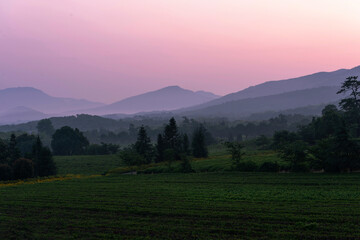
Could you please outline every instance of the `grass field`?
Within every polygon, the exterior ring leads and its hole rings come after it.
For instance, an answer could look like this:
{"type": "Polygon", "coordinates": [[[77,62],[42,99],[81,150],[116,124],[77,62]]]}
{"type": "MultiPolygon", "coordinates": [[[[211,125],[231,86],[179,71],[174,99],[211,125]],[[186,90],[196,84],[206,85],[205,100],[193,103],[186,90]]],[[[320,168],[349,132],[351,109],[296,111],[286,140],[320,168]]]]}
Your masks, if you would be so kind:
{"type": "Polygon", "coordinates": [[[54,159],[57,169],[59,175],[68,174],[82,174],[86,175],[97,174],[101,174],[111,169],[119,167],[123,165],[118,155],[99,155],[97,156],[90,155],[86,156],[55,156],[54,159]]]}
{"type": "Polygon", "coordinates": [[[0,239],[6,239],[360,239],[360,174],[331,175],[325,174],[307,174],[241,173],[227,173],[166,174],[150,175],[127,175],[107,176],[11,186],[0,186],[0,239]]]}
{"type": "MultiPolygon", "coordinates": [[[[55,156],[54,158],[58,171],[58,175],[71,174],[80,174],[87,175],[107,173],[109,171],[122,173],[138,169],[140,169],[145,172],[155,172],[159,173],[164,172],[181,172],[180,161],[172,163],[170,171],[167,162],[158,164],[151,164],[147,166],[136,167],[126,167],[121,161],[118,155],[105,155],[93,156],[55,156]]],[[[232,165],[231,156],[227,153],[225,148],[220,145],[211,148],[209,153],[210,157],[206,159],[193,159],[191,162],[193,169],[197,172],[215,172],[228,171],[232,170],[232,165]]],[[[284,163],[274,151],[248,151],[244,157],[244,161],[252,161],[259,166],[264,162],[277,162],[283,164],[284,163]]]]}

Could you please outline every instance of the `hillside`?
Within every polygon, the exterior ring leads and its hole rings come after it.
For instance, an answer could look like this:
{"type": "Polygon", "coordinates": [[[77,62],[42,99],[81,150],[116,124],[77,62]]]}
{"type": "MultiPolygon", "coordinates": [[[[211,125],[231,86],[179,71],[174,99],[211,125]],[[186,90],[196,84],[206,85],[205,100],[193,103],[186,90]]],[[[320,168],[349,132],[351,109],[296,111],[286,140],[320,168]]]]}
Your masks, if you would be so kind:
{"type": "Polygon", "coordinates": [[[186,116],[193,117],[213,117],[220,116],[230,118],[243,118],[251,115],[255,113],[260,113],[270,111],[280,111],[297,108],[305,107],[311,105],[318,105],[336,102],[338,100],[344,96],[336,94],[338,87],[321,87],[317,88],[301,90],[274,95],[245,99],[223,103],[218,105],[206,107],[199,109],[187,111],[180,111],[176,113],[186,116]]]}
{"type": "Polygon", "coordinates": [[[48,115],[30,108],[24,107],[14,107],[16,108],[8,109],[10,110],[0,112],[0,125],[11,124],[16,124],[43,119],[48,117],[48,115]]]}
{"type": "Polygon", "coordinates": [[[29,87],[19,87],[17,88],[9,88],[0,90],[0,111],[3,112],[20,106],[42,112],[46,114],[58,114],[62,112],[95,107],[102,106],[103,104],[80,99],[53,97],[37,89],[29,87]]]}
{"type": "Polygon", "coordinates": [[[196,92],[189,90],[184,89],[177,86],[171,86],[154,91],[127,98],[117,102],[104,106],[96,108],[81,111],[77,113],[81,113],[101,115],[119,113],[133,114],[134,113],[145,112],[158,111],[171,110],[188,107],[204,103],[215,99],[220,97],[212,93],[201,91],[196,92]]]}
{"type": "MultiPolygon", "coordinates": [[[[330,72],[321,72],[313,74],[300,77],[283,80],[275,81],[270,81],[254,86],[249,87],[241,91],[229,94],[222,97],[209,102],[185,109],[181,110],[183,112],[199,109],[203,109],[211,106],[215,106],[226,102],[235,101],[244,99],[260,97],[274,95],[289,92],[308,89],[317,88],[328,86],[329,87],[340,86],[345,79],[350,76],[360,76],[360,66],[350,69],[341,69],[336,71],[330,72]]],[[[314,105],[315,103],[311,104],[314,105]]]]}

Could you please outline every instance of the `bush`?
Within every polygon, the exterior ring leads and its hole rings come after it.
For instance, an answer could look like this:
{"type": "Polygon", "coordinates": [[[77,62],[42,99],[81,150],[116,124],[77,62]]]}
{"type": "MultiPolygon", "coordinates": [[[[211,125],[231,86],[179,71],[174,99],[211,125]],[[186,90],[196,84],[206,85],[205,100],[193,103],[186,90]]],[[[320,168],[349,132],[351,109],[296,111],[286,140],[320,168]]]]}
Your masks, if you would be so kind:
{"type": "Polygon", "coordinates": [[[120,157],[124,163],[125,164],[129,166],[140,165],[145,164],[147,163],[145,158],[133,150],[131,149],[125,149],[121,151],[120,150],[119,156],[120,154],[120,157]]]}
{"type": "Polygon", "coordinates": [[[246,162],[242,162],[238,163],[235,170],[237,170],[245,172],[253,172],[257,171],[258,167],[256,163],[252,161],[244,161],[246,162]]]}
{"type": "Polygon", "coordinates": [[[279,172],[280,168],[279,164],[276,162],[265,162],[260,166],[259,171],[262,172],[279,172]]]}
{"type": "Polygon", "coordinates": [[[291,171],[296,172],[309,172],[310,169],[309,168],[305,163],[301,163],[299,164],[293,165],[291,171]]]}
{"type": "Polygon", "coordinates": [[[17,179],[23,179],[30,178],[34,176],[34,168],[33,163],[31,160],[23,158],[19,158],[21,159],[16,160],[13,165],[13,170],[14,178],[17,179]]]}
{"type": "Polygon", "coordinates": [[[187,155],[186,154],[182,154],[181,157],[182,162],[181,165],[181,172],[185,173],[189,173],[194,172],[193,168],[192,167],[189,159],[187,155]]]}
{"type": "Polygon", "coordinates": [[[4,181],[11,180],[12,176],[12,170],[9,165],[5,164],[0,164],[0,181],[4,181]]]}

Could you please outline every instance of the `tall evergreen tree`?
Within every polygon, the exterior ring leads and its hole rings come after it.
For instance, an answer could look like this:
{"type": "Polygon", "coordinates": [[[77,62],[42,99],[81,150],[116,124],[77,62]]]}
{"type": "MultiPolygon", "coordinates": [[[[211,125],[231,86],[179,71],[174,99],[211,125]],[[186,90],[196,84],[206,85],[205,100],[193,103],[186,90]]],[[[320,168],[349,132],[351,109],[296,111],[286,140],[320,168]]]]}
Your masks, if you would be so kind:
{"type": "Polygon", "coordinates": [[[8,160],[9,152],[9,148],[7,143],[1,139],[0,140],[0,164],[9,164],[9,158],[8,160]]]}
{"type": "Polygon", "coordinates": [[[349,97],[342,99],[339,104],[342,110],[344,110],[346,114],[347,121],[349,124],[351,129],[354,129],[355,134],[358,138],[360,135],[360,81],[358,80],[358,76],[351,76],[346,79],[346,80],[342,85],[340,89],[337,93],[338,94],[350,93],[349,97]]]}
{"type": "Polygon", "coordinates": [[[208,155],[208,151],[206,145],[205,137],[205,133],[206,129],[201,125],[199,128],[195,129],[194,134],[193,132],[192,144],[193,156],[199,158],[204,157],[205,159],[208,155]]]}
{"type": "Polygon", "coordinates": [[[190,155],[190,146],[189,139],[187,134],[184,134],[183,137],[182,146],[183,144],[183,153],[186,155],[190,155]]]}
{"type": "Polygon", "coordinates": [[[41,141],[39,136],[38,136],[36,141],[33,146],[32,155],[32,160],[34,164],[34,172],[35,176],[44,176],[55,175],[56,173],[56,168],[51,151],[46,147],[43,147],[43,145],[41,141]]]}
{"type": "Polygon", "coordinates": [[[173,116],[169,121],[169,123],[170,124],[166,125],[164,133],[164,141],[166,148],[170,148],[176,150],[180,149],[179,148],[180,139],[179,141],[180,136],[179,136],[177,124],[173,116]]]}
{"type": "Polygon", "coordinates": [[[164,137],[160,134],[158,134],[156,148],[157,154],[156,158],[156,162],[163,162],[164,160],[164,156],[165,146],[163,138],[164,137]]]}
{"type": "Polygon", "coordinates": [[[20,151],[17,146],[16,138],[15,134],[11,134],[8,151],[9,151],[9,163],[12,164],[18,159],[21,157],[20,151]]]}
{"type": "Polygon", "coordinates": [[[166,149],[171,149],[174,155],[174,159],[176,160],[180,160],[181,156],[182,146],[182,141],[181,136],[179,133],[177,123],[173,116],[169,121],[169,124],[166,125],[165,128],[163,137],[165,150],[166,149]]]}
{"type": "Polygon", "coordinates": [[[147,134],[146,130],[144,126],[141,126],[138,132],[137,140],[134,145],[135,150],[137,153],[145,158],[147,163],[149,163],[152,161],[153,155],[153,149],[151,143],[151,141],[147,134]]]}

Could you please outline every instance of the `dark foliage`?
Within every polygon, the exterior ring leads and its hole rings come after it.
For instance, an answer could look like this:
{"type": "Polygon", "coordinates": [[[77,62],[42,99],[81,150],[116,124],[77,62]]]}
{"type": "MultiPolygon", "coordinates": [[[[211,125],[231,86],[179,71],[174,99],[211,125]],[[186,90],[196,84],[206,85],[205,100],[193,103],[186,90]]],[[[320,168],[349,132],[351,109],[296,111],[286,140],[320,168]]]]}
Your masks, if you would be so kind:
{"type": "Polygon", "coordinates": [[[60,129],[56,130],[56,131],[52,137],[51,146],[55,155],[77,155],[84,154],[86,149],[89,145],[89,141],[87,139],[79,129],[72,129],[71,127],[65,126],[60,129]]]}
{"type": "Polygon", "coordinates": [[[13,165],[13,175],[15,179],[23,179],[30,178],[34,176],[34,166],[32,161],[28,159],[23,158],[19,158],[21,159],[16,160],[13,165]]]}
{"type": "Polygon", "coordinates": [[[0,164],[0,181],[4,181],[11,180],[12,178],[12,170],[10,166],[6,164],[0,164]]]}
{"type": "Polygon", "coordinates": [[[49,136],[52,136],[54,134],[55,130],[50,119],[43,119],[38,122],[37,127],[38,133],[45,134],[49,136]]]}
{"type": "Polygon", "coordinates": [[[36,142],[33,146],[32,151],[32,160],[34,164],[35,176],[41,176],[39,177],[54,175],[56,174],[56,168],[55,163],[54,163],[52,154],[49,148],[43,146],[39,136],[37,138],[36,142]]]}
{"type": "Polygon", "coordinates": [[[208,150],[207,150],[205,137],[206,133],[206,130],[202,125],[194,131],[192,141],[192,146],[193,156],[197,158],[204,158],[208,157],[208,150]]]}
{"type": "Polygon", "coordinates": [[[244,146],[239,142],[226,142],[223,144],[227,147],[228,151],[231,155],[233,164],[233,168],[236,170],[240,170],[244,169],[244,165],[242,163],[242,159],[245,154],[243,151],[244,146]]]}

